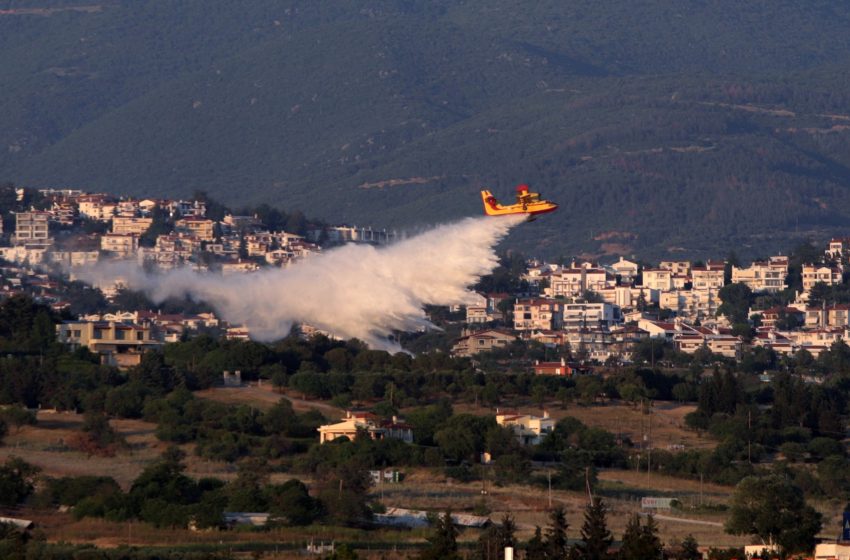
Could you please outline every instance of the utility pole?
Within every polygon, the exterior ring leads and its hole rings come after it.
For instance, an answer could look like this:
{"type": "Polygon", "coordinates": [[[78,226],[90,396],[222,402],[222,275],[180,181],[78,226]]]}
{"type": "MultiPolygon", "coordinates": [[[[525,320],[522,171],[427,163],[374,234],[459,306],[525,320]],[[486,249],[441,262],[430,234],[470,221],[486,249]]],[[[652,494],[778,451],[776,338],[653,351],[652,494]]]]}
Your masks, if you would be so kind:
{"type": "Polygon", "coordinates": [[[751,433],[752,435],[751,426],[751,410],[748,410],[748,462],[752,465],[751,454],[751,433]]]}
{"type": "Polygon", "coordinates": [[[552,508],[552,497],[551,474],[551,470],[547,468],[548,493],[548,509],[551,510],[552,508]]]}
{"type": "Polygon", "coordinates": [[[652,438],[652,402],[650,399],[649,408],[648,431],[648,439],[647,452],[648,464],[647,473],[650,474],[651,472],[651,460],[652,438]]]}

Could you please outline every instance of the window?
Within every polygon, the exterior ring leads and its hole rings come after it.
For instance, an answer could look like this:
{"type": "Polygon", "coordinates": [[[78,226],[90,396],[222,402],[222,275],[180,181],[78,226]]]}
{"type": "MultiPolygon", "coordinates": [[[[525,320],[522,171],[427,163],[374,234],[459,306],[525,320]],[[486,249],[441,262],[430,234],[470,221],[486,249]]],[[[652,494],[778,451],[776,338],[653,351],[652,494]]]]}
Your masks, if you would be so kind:
{"type": "Polygon", "coordinates": [[[121,329],[116,329],[115,334],[115,339],[118,340],[125,340],[125,331],[121,329]]]}
{"type": "Polygon", "coordinates": [[[136,340],[139,341],[143,341],[144,339],[144,332],[142,331],[137,331],[136,334],[136,340]]]}
{"type": "Polygon", "coordinates": [[[93,338],[98,340],[103,339],[103,329],[95,328],[93,334],[93,338]]]}

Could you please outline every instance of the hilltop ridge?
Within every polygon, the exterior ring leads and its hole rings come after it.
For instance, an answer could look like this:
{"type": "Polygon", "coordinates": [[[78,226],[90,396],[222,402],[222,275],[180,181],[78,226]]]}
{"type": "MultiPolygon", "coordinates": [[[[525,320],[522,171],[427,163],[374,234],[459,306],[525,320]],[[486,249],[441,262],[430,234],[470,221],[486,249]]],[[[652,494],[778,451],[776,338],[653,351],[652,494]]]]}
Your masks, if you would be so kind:
{"type": "Polygon", "coordinates": [[[689,3],[655,0],[638,8],[603,6],[590,1],[537,3],[374,0],[356,5],[260,1],[236,5],[189,0],[178,7],[151,6],[124,0],[85,4],[58,0],[34,7],[0,2],[0,64],[5,86],[0,98],[0,178],[33,187],[64,186],[140,194],[185,196],[200,188],[232,205],[268,202],[332,221],[405,228],[480,213],[477,189],[485,185],[504,197],[514,183],[527,182],[561,204],[563,210],[517,232],[509,242],[542,255],[636,253],[659,257],[684,253],[698,257],[735,247],[742,255],[760,255],[804,237],[826,238],[848,229],[850,162],[846,138],[850,128],[848,6],[781,1],[766,9],[725,0],[689,3]]]}

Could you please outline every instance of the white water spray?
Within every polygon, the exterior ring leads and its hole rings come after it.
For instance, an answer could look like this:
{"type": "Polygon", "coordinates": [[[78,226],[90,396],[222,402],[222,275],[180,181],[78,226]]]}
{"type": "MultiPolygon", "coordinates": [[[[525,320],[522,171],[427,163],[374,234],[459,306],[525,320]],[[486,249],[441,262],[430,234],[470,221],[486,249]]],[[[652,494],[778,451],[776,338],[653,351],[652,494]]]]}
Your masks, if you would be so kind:
{"type": "Polygon", "coordinates": [[[99,282],[119,277],[126,280],[129,288],[146,292],[156,303],[171,297],[188,296],[194,300],[208,302],[225,321],[246,325],[253,339],[264,341],[276,340],[288,334],[293,324],[304,323],[343,338],[359,338],[375,348],[397,351],[401,348],[386,337],[394,330],[410,331],[430,325],[422,306],[472,303],[475,297],[468,287],[497,267],[496,244],[525,216],[510,216],[498,218],[471,218],[438,227],[387,247],[379,248],[366,245],[346,245],[306,259],[290,267],[245,274],[224,276],[180,269],[159,274],[149,274],[129,263],[105,263],[77,276],[86,281],[99,282]]]}

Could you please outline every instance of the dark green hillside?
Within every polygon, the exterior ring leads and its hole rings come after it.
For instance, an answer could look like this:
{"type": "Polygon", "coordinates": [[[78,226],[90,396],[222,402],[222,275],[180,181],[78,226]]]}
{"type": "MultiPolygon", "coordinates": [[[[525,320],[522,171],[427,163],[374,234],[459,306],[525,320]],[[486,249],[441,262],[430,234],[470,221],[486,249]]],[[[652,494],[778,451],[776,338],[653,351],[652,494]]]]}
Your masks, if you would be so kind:
{"type": "MultiPolygon", "coordinates": [[[[588,0],[527,3],[507,0],[318,2],[257,0],[240,3],[193,0],[167,5],[126,0],[92,1],[93,11],[52,11],[50,15],[0,14],[0,177],[35,186],[69,186],[150,195],[187,195],[199,187],[234,205],[269,202],[331,220],[400,228],[479,213],[478,187],[486,185],[506,197],[515,183],[526,180],[563,205],[563,211],[519,229],[510,241],[550,255],[619,252],[658,256],[683,252],[699,256],[735,249],[744,256],[787,246],[791,237],[820,237],[850,231],[850,78],[850,7],[834,2],[649,1],[618,6],[588,0]]],[[[0,9],[79,7],[80,1],[0,2],[0,9]]]]}

